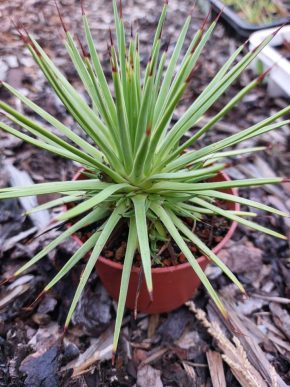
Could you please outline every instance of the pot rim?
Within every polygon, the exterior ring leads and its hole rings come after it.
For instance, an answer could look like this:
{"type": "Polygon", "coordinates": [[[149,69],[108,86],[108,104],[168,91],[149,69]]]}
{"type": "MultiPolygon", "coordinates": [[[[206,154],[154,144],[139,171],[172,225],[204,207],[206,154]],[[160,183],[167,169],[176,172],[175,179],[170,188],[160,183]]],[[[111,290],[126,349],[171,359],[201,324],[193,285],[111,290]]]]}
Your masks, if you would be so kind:
{"type": "MultiPolygon", "coordinates": [[[[185,263],[164,267],[151,268],[152,274],[160,274],[174,271],[179,270],[183,270],[188,268],[192,268],[189,262],[185,262],[185,263]]],[[[212,250],[214,253],[218,253],[228,241],[232,236],[238,225],[236,221],[233,221],[225,236],[223,238],[212,250]]],[[[115,269],[123,270],[123,264],[113,261],[104,257],[100,255],[96,263],[99,261],[115,269]]],[[[205,261],[211,262],[206,256],[201,256],[196,258],[197,262],[200,264],[205,261]]],[[[74,175],[73,180],[78,180],[84,169],[82,168],[74,175]]],[[[227,181],[231,180],[225,172],[221,171],[217,174],[220,175],[227,181]]],[[[79,237],[75,234],[71,237],[82,246],[83,243],[79,237]]],[[[140,267],[132,266],[131,272],[140,272],[140,267]]],[[[240,208],[240,204],[235,202],[234,203],[235,211],[238,211],[240,208]]],[[[238,188],[231,188],[234,195],[238,195],[238,188]]]]}

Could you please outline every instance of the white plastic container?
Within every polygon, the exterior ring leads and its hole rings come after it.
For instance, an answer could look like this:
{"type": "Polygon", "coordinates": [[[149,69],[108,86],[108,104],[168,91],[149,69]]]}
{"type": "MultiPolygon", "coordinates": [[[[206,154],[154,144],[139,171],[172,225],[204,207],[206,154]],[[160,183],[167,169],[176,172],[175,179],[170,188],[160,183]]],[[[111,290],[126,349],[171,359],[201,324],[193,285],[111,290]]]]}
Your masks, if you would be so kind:
{"type": "MultiPolygon", "coordinates": [[[[261,52],[254,61],[252,66],[256,71],[265,70],[272,66],[274,66],[270,72],[268,80],[268,92],[272,97],[283,96],[290,97],[290,61],[282,56],[275,47],[282,45],[284,39],[290,42],[290,25],[286,25],[277,33],[272,40],[261,52]]],[[[257,46],[269,35],[277,30],[277,28],[272,28],[259,31],[254,33],[250,36],[249,43],[250,49],[251,49],[257,46]]]]}

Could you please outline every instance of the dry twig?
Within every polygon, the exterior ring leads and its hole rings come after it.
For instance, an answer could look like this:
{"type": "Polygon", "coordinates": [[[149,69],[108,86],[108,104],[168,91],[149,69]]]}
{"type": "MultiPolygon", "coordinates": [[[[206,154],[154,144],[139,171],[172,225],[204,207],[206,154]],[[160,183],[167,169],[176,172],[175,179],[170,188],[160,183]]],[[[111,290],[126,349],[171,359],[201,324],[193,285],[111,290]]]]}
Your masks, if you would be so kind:
{"type": "Polygon", "coordinates": [[[222,358],[230,367],[233,373],[242,386],[249,387],[265,387],[269,385],[271,386],[284,387],[286,386],[277,374],[274,368],[268,362],[268,367],[271,378],[270,383],[267,383],[261,375],[250,362],[246,352],[239,339],[233,335],[232,342],[224,335],[217,321],[210,322],[207,320],[205,312],[197,308],[193,302],[189,301],[186,305],[188,306],[189,310],[193,312],[197,318],[216,341],[219,348],[223,353],[222,358]]]}

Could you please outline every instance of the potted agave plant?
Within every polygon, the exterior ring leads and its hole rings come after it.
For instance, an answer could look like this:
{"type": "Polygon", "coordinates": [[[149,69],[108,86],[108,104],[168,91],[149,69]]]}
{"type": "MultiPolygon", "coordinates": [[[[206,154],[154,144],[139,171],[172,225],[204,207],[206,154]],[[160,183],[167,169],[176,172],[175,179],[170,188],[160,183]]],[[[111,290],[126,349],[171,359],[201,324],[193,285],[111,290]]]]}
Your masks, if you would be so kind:
{"type": "Polygon", "coordinates": [[[31,144],[78,163],[83,168],[73,181],[36,184],[32,186],[0,189],[0,199],[56,193],[62,196],[35,209],[50,208],[68,203],[67,210],[57,218],[70,224],[60,235],[17,271],[10,280],[18,276],[40,260],[67,238],[77,234],[81,239],[80,247],[45,288],[44,293],[50,290],[70,269],[84,258],[85,266],[68,313],[65,328],[68,326],[79,299],[91,273],[96,266],[105,287],[118,302],[113,348],[116,352],[125,305],[133,308],[137,290],[140,298],[138,309],[151,313],[172,310],[191,297],[200,280],[225,317],[227,312],[203,270],[208,262],[214,262],[245,293],[243,286],[216,254],[232,233],[236,222],[279,238],[285,237],[246,218],[248,213],[239,211],[239,203],[284,216],[287,214],[263,204],[237,196],[233,188],[282,183],[282,177],[230,181],[222,172],[225,167],[224,158],[263,149],[258,148],[228,149],[238,143],[288,124],[289,120],[278,120],[290,110],[290,106],[254,125],[226,138],[194,151],[190,148],[202,136],[252,89],[261,82],[265,74],[261,75],[245,87],[208,122],[184,141],[184,136],[218,99],[275,35],[267,36],[259,46],[242,56],[244,45],[240,46],[226,62],[208,85],[177,122],[172,124],[172,116],[192,77],[202,50],[215,29],[217,19],[206,28],[207,20],[198,29],[183,58],[180,58],[192,16],[187,17],[171,56],[161,50],[161,34],[168,6],[165,1],[152,45],[151,57],[143,73],[141,69],[138,34],[132,35],[127,46],[122,11],[113,0],[117,45],[111,40],[109,48],[114,92],[111,92],[94,45],[87,18],[82,6],[83,22],[87,48],[78,48],[72,36],[65,26],[65,46],[90,99],[88,104],[58,69],[33,37],[22,30],[20,35],[48,81],[68,111],[85,133],[88,140],[81,138],[68,127],[5,82],[1,85],[19,99],[45,122],[55,128],[60,134],[52,133],[45,125],[35,121],[0,101],[0,107],[4,115],[21,130],[2,122],[0,128],[31,144]],[[225,238],[213,250],[201,239],[193,226],[207,216],[227,219],[229,231],[224,233],[225,238]],[[111,238],[123,242],[125,254],[123,262],[116,262],[101,256],[111,238]],[[157,250],[168,242],[183,261],[165,267],[157,250]]]}

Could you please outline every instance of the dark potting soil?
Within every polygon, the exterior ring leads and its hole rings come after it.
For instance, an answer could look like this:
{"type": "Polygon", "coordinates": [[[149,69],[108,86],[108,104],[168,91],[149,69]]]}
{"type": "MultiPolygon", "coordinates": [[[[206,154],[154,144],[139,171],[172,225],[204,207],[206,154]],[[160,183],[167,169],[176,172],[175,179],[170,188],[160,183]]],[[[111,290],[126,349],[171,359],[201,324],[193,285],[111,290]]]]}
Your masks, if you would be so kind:
{"type": "MultiPolygon", "coordinates": [[[[208,248],[213,249],[224,238],[230,227],[231,221],[223,217],[217,216],[204,215],[202,221],[195,221],[189,218],[184,218],[183,220],[194,233],[198,237],[205,243],[208,248]]],[[[171,238],[166,241],[158,241],[156,244],[156,248],[152,258],[152,267],[166,267],[184,263],[188,260],[173,240],[171,238]]],[[[108,259],[122,264],[124,260],[128,235],[128,224],[123,219],[116,227],[108,241],[101,255],[108,259]]],[[[83,230],[82,233],[78,233],[78,237],[83,241],[88,239],[97,228],[99,224],[90,225],[90,229],[83,230]]],[[[195,257],[197,258],[203,255],[196,246],[191,243],[188,243],[189,248],[195,257]]],[[[134,258],[134,265],[140,268],[141,262],[141,257],[139,252],[137,251],[134,258]]],[[[220,200],[215,203],[223,209],[227,209],[227,205],[226,202],[220,200]]]]}

